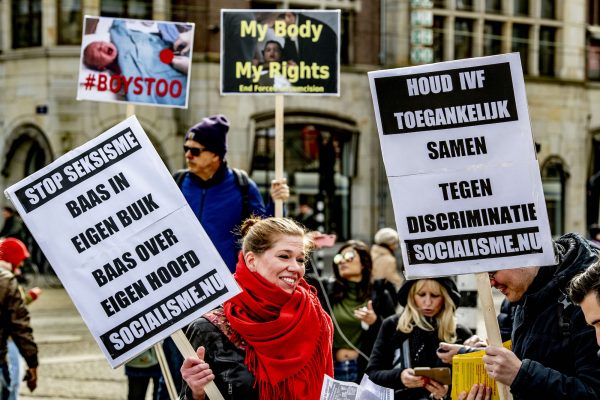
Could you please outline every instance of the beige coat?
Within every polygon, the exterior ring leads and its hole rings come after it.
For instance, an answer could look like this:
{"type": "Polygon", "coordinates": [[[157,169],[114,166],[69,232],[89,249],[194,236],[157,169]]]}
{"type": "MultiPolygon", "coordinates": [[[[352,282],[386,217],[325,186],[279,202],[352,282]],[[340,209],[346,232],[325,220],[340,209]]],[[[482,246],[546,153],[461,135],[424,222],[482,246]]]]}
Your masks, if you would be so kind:
{"type": "Polygon", "coordinates": [[[403,277],[399,272],[396,259],[394,255],[392,255],[388,249],[382,246],[375,244],[373,244],[371,248],[371,255],[373,262],[372,280],[381,279],[385,279],[392,283],[398,290],[404,281],[403,277]]]}

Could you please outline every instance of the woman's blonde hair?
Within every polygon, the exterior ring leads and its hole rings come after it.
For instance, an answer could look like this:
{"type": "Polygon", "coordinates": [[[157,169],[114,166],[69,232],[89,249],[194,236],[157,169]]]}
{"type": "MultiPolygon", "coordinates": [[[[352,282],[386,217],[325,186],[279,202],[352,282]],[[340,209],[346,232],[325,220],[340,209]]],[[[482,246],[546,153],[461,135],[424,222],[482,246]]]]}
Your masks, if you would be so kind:
{"type": "Polygon", "coordinates": [[[295,236],[303,238],[305,256],[311,251],[314,245],[312,240],[306,232],[304,228],[295,221],[289,218],[273,217],[262,219],[258,217],[250,217],[243,222],[240,228],[240,232],[242,236],[242,250],[244,255],[250,251],[256,254],[262,254],[273,246],[276,241],[282,236],[295,236]]]}
{"type": "Polygon", "coordinates": [[[434,294],[441,294],[444,301],[441,310],[434,317],[437,323],[438,337],[441,341],[452,343],[456,342],[456,319],[455,315],[456,305],[449,295],[446,289],[437,281],[430,279],[421,279],[414,283],[409,291],[407,299],[407,304],[401,313],[397,329],[404,333],[411,333],[415,326],[426,331],[433,331],[434,327],[429,323],[424,315],[417,308],[414,298],[417,293],[428,284],[434,294]]]}

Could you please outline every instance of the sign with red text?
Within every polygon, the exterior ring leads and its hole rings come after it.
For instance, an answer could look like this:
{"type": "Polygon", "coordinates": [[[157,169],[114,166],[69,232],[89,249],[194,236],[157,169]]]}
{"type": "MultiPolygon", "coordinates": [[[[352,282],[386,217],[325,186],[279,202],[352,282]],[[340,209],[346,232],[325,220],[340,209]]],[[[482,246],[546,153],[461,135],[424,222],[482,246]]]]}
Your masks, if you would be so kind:
{"type": "Polygon", "coordinates": [[[187,108],[190,78],[194,30],[194,23],[181,23],[86,16],[84,20],[77,99],[84,100],[102,101],[187,108]]]}
{"type": "Polygon", "coordinates": [[[57,274],[112,367],[116,367],[237,294],[240,289],[137,120],[133,116],[7,189],[4,194],[11,200],[57,274]]]}
{"type": "Polygon", "coordinates": [[[554,253],[541,181],[530,124],[520,59],[517,53],[389,70],[370,72],[369,77],[381,147],[392,198],[397,228],[400,236],[407,277],[412,278],[450,275],[490,271],[517,267],[554,265],[554,253]]]}
{"type": "Polygon", "coordinates": [[[313,95],[339,95],[340,31],[340,10],[285,10],[281,9],[265,10],[241,10],[221,10],[221,94],[274,94],[313,95]]]}

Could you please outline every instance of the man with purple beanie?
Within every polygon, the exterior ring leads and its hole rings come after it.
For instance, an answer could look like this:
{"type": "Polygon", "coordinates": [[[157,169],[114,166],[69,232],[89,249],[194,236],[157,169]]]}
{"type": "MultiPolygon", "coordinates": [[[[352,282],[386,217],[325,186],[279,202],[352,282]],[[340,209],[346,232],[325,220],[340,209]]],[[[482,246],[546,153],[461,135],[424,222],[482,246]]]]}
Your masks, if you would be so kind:
{"type": "MultiPolygon", "coordinates": [[[[236,232],[242,221],[251,215],[265,216],[274,215],[274,204],[270,201],[266,208],[256,183],[247,176],[246,172],[228,167],[225,157],[227,150],[226,136],[229,129],[229,122],[224,115],[216,115],[206,118],[189,129],[185,137],[184,148],[187,170],[175,177],[187,201],[230,270],[235,272],[239,247],[236,232]]],[[[272,180],[270,194],[272,199],[286,201],[289,197],[289,188],[284,180],[272,180]]]]}

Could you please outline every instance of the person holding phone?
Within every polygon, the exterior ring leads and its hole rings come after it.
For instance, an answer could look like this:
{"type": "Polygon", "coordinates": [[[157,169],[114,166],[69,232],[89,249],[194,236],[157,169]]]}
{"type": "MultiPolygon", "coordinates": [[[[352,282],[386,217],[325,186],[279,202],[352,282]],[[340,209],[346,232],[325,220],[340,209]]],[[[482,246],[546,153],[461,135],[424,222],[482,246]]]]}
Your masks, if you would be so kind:
{"type": "Polygon", "coordinates": [[[333,354],[334,360],[334,379],[359,383],[366,367],[370,353],[383,319],[395,313],[396,302],[395,289],[390,282],[383,280],[372,280],[372,261],[369,248],[363,241],[351,240],[343,244],[339,252],[333,259],[333,266],[334,278],[325,281],[324,286],[326,297],[322,299],[324,308],[328,310],[334,322],[333,354]]]}
{"type": "Polygon", "coordinates": [[[428,377],[415,375],[415,367],[451,367],[439,359],[436,353],[440,342],[461,342],[472,336],[471,330],[456,323],[455,312],[460,299],[460,294],[453,280],[447,277],[405,281],[398,293],[398,301],[404,307],[400,314],[389,317],[384,320],[374,345],[366,372],[370,379],[375,383],[395,390],[395,399],[412,400],[449,398],[449,387],[428,377]]]}

